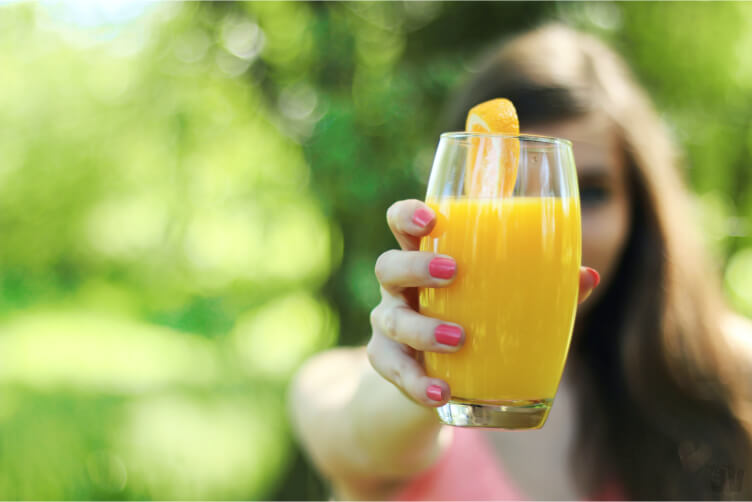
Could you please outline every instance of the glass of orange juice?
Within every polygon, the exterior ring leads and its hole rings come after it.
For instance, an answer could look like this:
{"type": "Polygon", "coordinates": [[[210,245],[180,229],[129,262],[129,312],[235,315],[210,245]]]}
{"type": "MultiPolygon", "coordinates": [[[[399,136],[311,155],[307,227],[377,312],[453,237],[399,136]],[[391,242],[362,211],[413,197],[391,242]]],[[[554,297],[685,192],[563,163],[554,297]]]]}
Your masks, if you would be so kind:
{"type": "Polygon", "coordinates": [[[452,395],[448,403],[437,410],[441,421],[449,425],[523,429],[540,428],[544,424],[559,385],[570,343],[577,303],[581,254],[580,206],[575,165],[570,141],[550,137],[459,132],[442,133],[428,184],[426,202],[437,214],[437,224],[429,236],[423,238],[420,249],[452,256],[457,262],[457,276],[448,288],[421,288],[419,296],[421,314],[459,324],[465,328],[466,344],[456,353],[423,353],[427,374],[448,381],[452,395]]]}

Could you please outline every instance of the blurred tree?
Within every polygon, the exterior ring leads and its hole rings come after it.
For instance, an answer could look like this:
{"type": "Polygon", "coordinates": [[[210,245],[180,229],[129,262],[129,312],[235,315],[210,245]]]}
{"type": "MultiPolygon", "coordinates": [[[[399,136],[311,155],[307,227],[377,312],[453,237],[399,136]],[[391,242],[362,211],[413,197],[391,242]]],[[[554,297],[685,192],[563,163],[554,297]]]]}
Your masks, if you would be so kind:
{"type": "Polygon", "coordinates": [[[0,497],[10,499],[181,498],[268,498],[294,452],[285,420],[283,396],[287,379],[305,357],[336,342],[337,317],[316,292],[342,256],[337,223],[328,220],[309,185],[310,171],[298,141],[279,131],[277,109],[265,104],[260,87],[243,78],[265,43],[261,29],[248,16],[226,15],[202,4],[90,4],[50,3],[6,5],[0,8],[0,123],[4,132],[0,139],[0,231],[4,240],[0,250],[0,386],[7,397],[1,417],[0,497]]]}

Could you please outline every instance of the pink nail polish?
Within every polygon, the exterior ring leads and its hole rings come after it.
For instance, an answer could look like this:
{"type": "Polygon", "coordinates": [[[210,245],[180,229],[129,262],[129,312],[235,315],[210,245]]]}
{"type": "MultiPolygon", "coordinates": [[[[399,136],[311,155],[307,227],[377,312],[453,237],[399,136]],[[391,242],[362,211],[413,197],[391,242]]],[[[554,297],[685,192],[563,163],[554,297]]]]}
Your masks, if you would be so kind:
{"type": "Polygon", "coordinates": [[[413,214],[412,221],[417,225],[421,227],[425,227],[432,219],[433,215],[431,211],[423,207],[419,207],[413,214]]]}
{"type": "Polygon", "coordinates": [[[435,338],[439,343],[451,346],[457,346],[461,340],[462,334],[461,328],[452,325],[442,324],[435,329],[435,338]]]}
{"type": "Polygon", "coordinates": [[[600,277],[599,273],[595,270],[591,268],[587,267],[587,271],[591,276],[593,280],[593,288],[597,287],[600,281],[600,277]]]}
{"type": "Polygon", "coordinates": [[[456,270],[456,264],[454,260],[447,258],[436,257],[429,264],[429,274],[435,278],[446,279],[452,278],[456,270]]]}
{"type": "Polygon", "coordinates": [[[430,385],[426,390],[426,394],[428,398],[434,401],[443,401],[443,395],[442,388],[437,385],[430,385]]]}

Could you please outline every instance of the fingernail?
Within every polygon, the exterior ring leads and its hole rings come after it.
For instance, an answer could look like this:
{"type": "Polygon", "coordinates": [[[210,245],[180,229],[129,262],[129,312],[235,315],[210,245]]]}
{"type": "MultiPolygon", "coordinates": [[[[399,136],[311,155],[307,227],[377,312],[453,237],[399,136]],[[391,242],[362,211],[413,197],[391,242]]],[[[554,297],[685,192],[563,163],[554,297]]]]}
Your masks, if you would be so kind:
{"type": "Polygon", "coordinates": [[[442,388],[437,385],[430,385],[426,390],[426,394],[428,398],[434,401],[443,401],[443,395],[442,388]]]}
{"type": "Polygon", "coordinates": [[[587,271],[590,275],[593,281],[593,288],[597,287],[600,281],[600,277],[599,273],[595,270],[591,268],[587,267],[587,271]]]}
{"type": "Polygon", "coordinates": [[[439,343],[451,346],[457,346],[461,340],[462,334],[461,328],[452,325],[442,324],[435,329],[435,338],[439,343]]]}
{"type": "Polygon", "coordinates": [[[433,215],[431,211],[423,207],[419,207],[414,213],[412,220],[415,224],[421,227],[425,227],[432,219],[433,215]]]}
{"type": "Polygon", "coordinates": [[[456,264],[454,260],[447,258],[436,257],[429,264],[429,272],[432,277],[443,279],[447,279],[452,278],[456,270],[456,264]]]}

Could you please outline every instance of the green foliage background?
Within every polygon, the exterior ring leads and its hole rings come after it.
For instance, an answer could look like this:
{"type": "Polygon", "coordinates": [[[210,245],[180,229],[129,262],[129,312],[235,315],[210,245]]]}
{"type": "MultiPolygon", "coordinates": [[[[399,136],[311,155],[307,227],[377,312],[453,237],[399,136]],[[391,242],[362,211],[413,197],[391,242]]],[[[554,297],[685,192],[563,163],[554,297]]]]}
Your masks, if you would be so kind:
{"type": "Polygon", "coordinates": [[[752,3],[711,3],[225,3],[45,2],[0,5],[0,456],[0,499],[303,499],[329,496],[292,440],[285,412],[285,389],[292,374],[306,357],[329,346],[361,344],[368,336],[368,313],[379,297],[372,271],[376,256],[393,245],[384,223],[384,211],[393,200],[421,196],[441,122],[441,112],[455,88],[473,72],[480,54],[503,37],[554,19],[603,36],[630,61],[686,152],[686,169],[707,239],[722,266],[728,300],[743,313],[752,314],[752,191],[749,166],[752,144],[752,3]]]}

